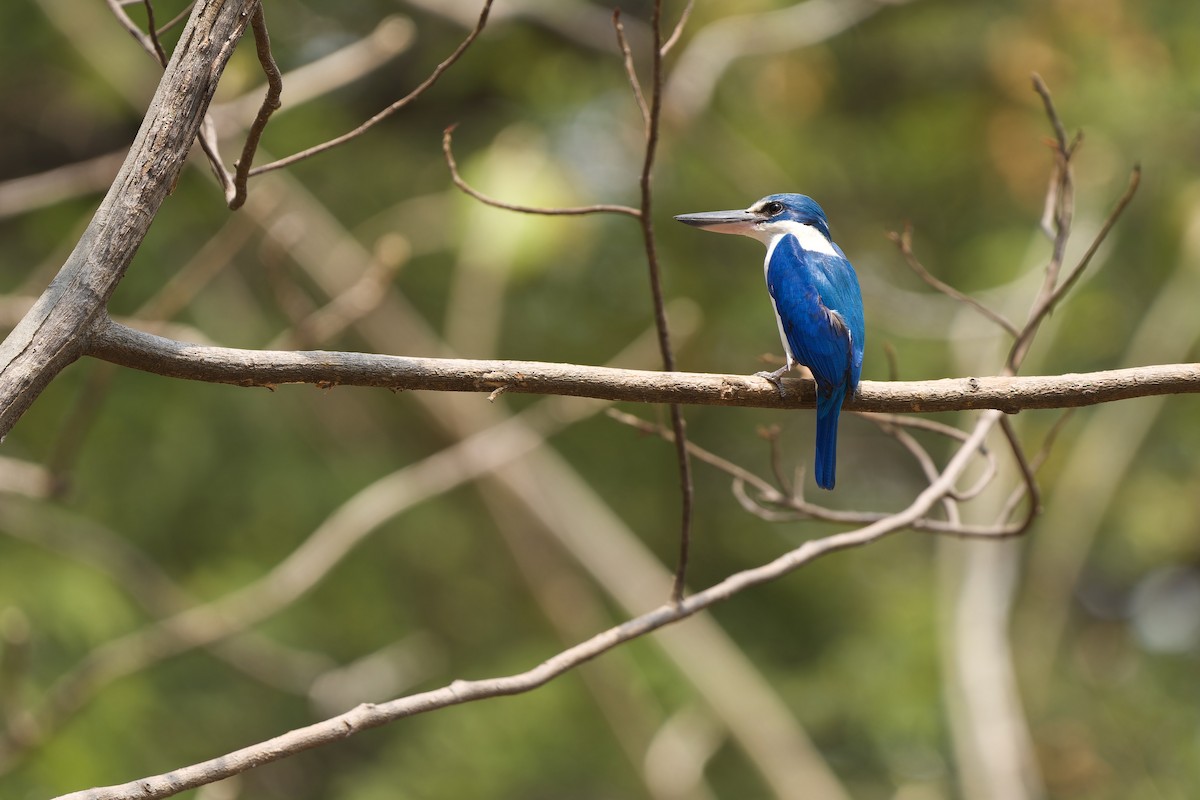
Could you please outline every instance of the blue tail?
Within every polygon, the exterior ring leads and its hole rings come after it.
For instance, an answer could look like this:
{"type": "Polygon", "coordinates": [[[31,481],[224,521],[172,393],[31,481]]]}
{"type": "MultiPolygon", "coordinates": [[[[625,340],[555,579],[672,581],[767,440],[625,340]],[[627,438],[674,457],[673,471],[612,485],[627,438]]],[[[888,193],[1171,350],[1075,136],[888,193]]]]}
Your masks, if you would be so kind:
{"type": "Polygon", "coordinates": [[[818,391],[817,406],[817,426],[815,450],[815,469],[814,476],[819,487],[831,491],[835,485],[837,438],[839,418],[845,392],[844,386],[828,395],[818,391]]]}

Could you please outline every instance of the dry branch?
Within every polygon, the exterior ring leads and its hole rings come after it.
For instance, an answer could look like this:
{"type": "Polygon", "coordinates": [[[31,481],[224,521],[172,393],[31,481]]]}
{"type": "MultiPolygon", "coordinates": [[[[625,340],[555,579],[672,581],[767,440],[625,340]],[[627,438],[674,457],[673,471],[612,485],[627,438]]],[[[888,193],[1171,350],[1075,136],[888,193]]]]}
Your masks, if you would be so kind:
{"type": "MultiPolygon", "coordinates": [[[[815,389],[811,380],[785,379],[786,397],[782,397],[771,383],[755,375],[666,372],[529,361],[430,358],[333,351],[259,351],[189,344],[138,331],[106,319],[93,333],[86,354],[119,365],[169,377],[242,386],[274,387],[286,383],[305,383],[325,387],[342,385],[394,389],[491,393],[501,387],[510,392],[588,397],[613,401],[774,408],[815,408],[815,389]]],[[[861,381],[857,395],[845,403],[847,410],[904,413],[993,409],[1014,413],[1022,410],[1079,407],[1139,397],[1200,392],[1200,364],[1168,364],[1086,373],[1045,376],[966,377],[925,381],[861,381]]]]}
{"type": "Polygon", "coordinates": [[[124,165],[76,247],[53,282],[0,347],[0,437],[4,436],[58,373],[85,351],[85,332],[104,311],[105,304],[125,272],[160,207],[173,186],[194,141],[224,66],[243,32],[258,0],[233,0],[225,2],[198,2],[165,72],[124,165]]]}
{"type": "Polygon", "coordinates": [[[247,134],[241,156],[235,164],[235,171],[231,184],[227,189],[227,201],[231,209],[239,209],[245,202],[247,190],[246,186],[254,156],[266,126],[272,114],[280,108],[283,85],[281,73],[271,52],[270,39],[261,4],[255,12],[251,22],[254,35],[257,56],[267,81],[268,88],[261,105],[247,134]]]}
{"type": "Polygon", "coordinates": [[[549,658],[525,672],[502,677],[478,680],[457,680],[441,688],[377,704],[364,703],[343,714],[204,762],[116,786],[94,788],[61,796],[56,800],[149,800],[168,797],[325,744],[345,739],[359,732],[411,716],[473,701],[528,692],[620,645],[687,618],[748,589],[779,578],[820,557],[846,549],[863,546],[905,528],[922,517],[950,491],[1001,415],[995,411],[982,414],[968,439],[937,478],[903,511],[860,529],[811,540],[765,564],[738,572],[698,593],[657,608],[604,631],[549,658]]]}

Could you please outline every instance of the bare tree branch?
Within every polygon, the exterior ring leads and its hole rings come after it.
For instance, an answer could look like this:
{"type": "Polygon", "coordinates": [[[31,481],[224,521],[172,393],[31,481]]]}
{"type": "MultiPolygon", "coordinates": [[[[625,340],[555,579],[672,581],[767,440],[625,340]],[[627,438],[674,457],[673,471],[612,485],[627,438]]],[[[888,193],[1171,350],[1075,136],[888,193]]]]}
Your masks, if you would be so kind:
{"type": "MultiPolygon", "coordinates": [[[[72,670],[53,683],[38,707],[29,711],[0,738],[0,775],[10,768],[23,754],[40,745],[113,681],[181,653],[200,647],[216,647],[281,611],[316,587],[342,559],[387,521],[430,498],[507,465],[542,447],[545,437],[602,410],[596,404],[576,403],[565,409],[560,402],[543,402],[490,426],[473,426],[473,432],[440,452],[383,476],[358,492],[330,514],[301,545],[261,578],[208,603],[171,608],[171,615],[96,647],[72,670]]],[[[646,349],[640,337],[617,357],[648,360],[638,355],[646,349]]],[[[64,533],[22,537],[44,544],[70,537],[64,533]]],[[[102,531],[91,537],[93,546],[105,537],[102,531]]],[[[22,536],[25,525],[16,525],[15,535],[22,536]]],[[[123,568],[129,568],[130,558],[120,559],[123,568]]]]}
{"type": "Polygon", "coordinates": [[[528,692],[622,644],[689,617],[750,588],[777,579],[825,555],[870,543],[903,529],[926,514],[950,490],[1001,415],[997,410],[982,413],[971,435],[939,475],[904,511],[862,528],[809,541],[763,565],[738,572],[700,592],[669,603],[602,632],[551,657],[527,671],[507,676],[478,680],[458,680],[437,689],[377,704],[363,703],[348,712],[210,760],[116,786],[95,788],[60,796],[57,800],[148,800],[167,797],[321,745],[345,739],[356,733],[415,715],[469,702],[528,692]]]}
{"type": "Polygon", "coordinates": [[[230,2],[198,2],[170,62],[121,171],[84,234],[56,278],[25,317],[0,346],[0,437],[4,436],[56,375],[86,349],[86,332],[96,318],[103,314],[105,304],[126,270],[185,162],[221,73],[258,0],[234,0],[230,2]]]}
{"type": "MultiPolygon", "coordinates": [[[[97,324],[87,344],[87,354],[120,365],[170,377],[243,386],[273,387],[284,383],[490,393],[501,386],[518,393],[567,395],[619,401],[773,408],[815,408],[815,390],[811,380],[785,379],[786,399],[771,385],[752,375],[672,373],[529,361],[445,359],[328,351],[260,351],[193,345],[134,330],[113,321],[97,324]]],[[[861,382],[857,396],[846,401],[845,409],[856,411],[912,413],[993,408],[1010,413],[1031,409],[1079,407],[1139,397],[1200,392],[1200,364],[1172,364],[1053,376],[1007,376],[952,378],[927,381],[861,382]]]]}
{"type": "MultiPolygon", "coordinates": [[[[869,525],[889,518],[893,512],[846,510],[830,508],[808,501],[798,494],[786,494],[753,472],[692,442],[688,442],[689,453],[695,458],[727,474],[733,479],[732,490],[735,497],[747,512],[769,522],[795,522],[801,520],[816,520],[846,525],[869,525]],[[758,497],[750,497],[747,487],[753,488],[758,497]]],[[[912,521],[909,527],[914,530],[965,538],[1004,538],[1021,534],[1033,519],[1035,510],[1031,507],[1027,520],[1018,525],[966,525],[953,518],[948,521],[924,517],[912,521]]],[[[667,441],[673,441],[673,434],[669,429],[615,409],[608,409],[608,417],[644,433],[658,436],[667,441]]],[[[931,475],[936,475],[937,471],[927,453],[911,438],[897,437],[931,475]]],[[[892,417],[886,423],[894,427],[907,426],[921,420],[905,420],[892,417]]],[[[965,442],[971,434],[950,428],[959,440],[965,442]]],[[[1009,514],[1025,494],[1010,498],[1009,514]]],[[[953,501],[952,493],[948,492],[944,500],[953,501]]],[[[868,417],[876,422],[877,414],[868,417]]]]}

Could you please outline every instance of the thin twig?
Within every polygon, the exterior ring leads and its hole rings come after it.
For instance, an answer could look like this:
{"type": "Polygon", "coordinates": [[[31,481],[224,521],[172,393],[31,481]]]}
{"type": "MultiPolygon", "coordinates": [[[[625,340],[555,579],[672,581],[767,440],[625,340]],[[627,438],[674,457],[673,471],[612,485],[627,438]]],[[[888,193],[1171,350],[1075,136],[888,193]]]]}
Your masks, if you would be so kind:
{"type": "Polygon", "coordinates": [[[1056,138],[1058,150],[1063,153],[1068,151],[1068,143],[1066,130],[1054,106],[1053,101],[1047,86],[1039,74],[1035,72],[1031,77],[1033,87],[1042,100],[1046,114],[1052,125],[1056,138]]]}
{"type": "MultiPolygon", "coordinates": [[[[1051,427],[1047,433],[1039,450],[1029,462],[1028,469],[1031,474],[1035,475],[1047,459],[1055,441],[1067,422],[1074,413],[1074,409],[1065,409],[1051,427]]],[[[1028,491],[1028,485],[1024,483],[1014,488],[997,517],[998,521],[1008,520],[1019,502],[1024,498],[1028,491]]]]}
{"type": "Polygon", "coordinates": [[[286,167],[353,140],[414,101],[435,84],[442,74],[456,63],[482,32],[486,24],[493,0],[484,0],[484,4],[475,26],[467,36],[449,56],[437,66],[429,76],[406,96],[395,102],[354,129],[347,133],[281,159],[251,169],[249,173],[250,177],[286,167]]]}
{"type": "Polygon", "coordinates": [[[153,4],[153,0],[143,0],[143,4],[147,15],[147,35],[159,60],[164,68],[167,62],[167,57],[159,39],[158,31],[156,25],[153,4]]]}
{"type": "MultiPolygon", "coordinates": [[[[149,16],[149,33],[144,33],[128,15],[119,0],[106,0],[110,9],[119,22],[139,44],[164,70],[167,66],[168,58],[159,41],[159,33],[154,27],[154,19],[150,0],[144,0],[149,16]]],[[[206,113],[197,136],[198,141],[223,191],[228,195],[232,180],[220,157],[217,137],[211,115],[206,113]]],[[[170,24],[174,24],[180,17],[176,17],[170,24]]]]}
{"type": "Polygon", "coordinates": [[[157,29],[156,34],[159,38],[181,22],[187,19],[196,0],[192,0],[191,2],[187,3],[181,11],[177,15],[157,29]]]}
{"type": "Polygon", "coordinates": [[[782,467],[782,454],[780,445],[781,429],[777,424],[758,428],[759,437],[769,442],[769,459],[772,473],[781,492],[788,496],[794,496],[800,488],[791,485],[784,475],[782,467]]]}
{"type": "Polygon", "coordinates": [[[225,166],[219,152],[216,126],[211,114],[206,114],[201,124],[197,139],[224,196],[228,197],[232,186],[233,176],[225,166]]]}
{"type": "MultiPolygon", "coordinates": [[[[138,25],[130,18],[119,0],[105,0],[110,10],[121,25],[149,55],[157,61],[160,67],[165,68],[167,64],[168,59],[157,40],[157,34],[153,37],[142,31],[138,25]]],[[[150,6],[150,0],[146,0],[146,6],[150,6]]]]}
{"type": "Polygon", "coordinates": [[[1000,419],[1000,427],[1011,448],[1014,457],[1018,465],[1023,481],[1024,493],[1028,498],[1027,514],[1016,533],[1024,532],[1041,510],[1041,496],[1033,468],[1028,461],[1018,438],[1009,418],[1005,416],[1000,419]]]}
{"type": "MultiPolygon", "coordinates": [[[[651,23],[653,46],[652,53],[651,92],[644,161],[639,182],[641,199],[639,220],[643,235],[656,326],[664,370],[673,373],[676,368],[665,307],[652,218],[652,176],[658,141],[662,107],[663,75],[661,36],[662,0],[655,0],[651,23]]],[[[677,457],[682,497],[680,535],[677,565],[672,591],[672,602],[679,603],[684,594],[690,547],[691,525],[694,501],[694,489],[687,446],[686,428],[681,405],[672,403],[669,407],[677,457]]]]}
{"type": "Polygon", "coordinates": [[[1067,276],[1056,288],[1047,305],[1047,314],[1075,284],[1094,256],[1119,218],[1133,198],[1140,183],[1141,173],[1141,165],[1135,165],[1131,171],[1126,189],[1111,211],[1087,250],[1077,264],[1067,276]]]}
{"type": "Polygon", "coordinates": [[[470,186],[462,177],[458,170],[457,164],[452,152],[452,135],[456,126],[452,125],[445,129],[442,143],[444,156],[454,184],[462,191],[478,201],[490,206],[509,211],[520,213],[551,216],[575,216],[599,213],[615,213],[640,218],[642,213],[639,209],[624,205],[602,204],[574,207],[535,207],[509,203],[484,194],[470,186]]]}
{"type": "MultiPolygon", "coordinates": [[[[1071,160],[1082,139],[1081,133],[1068,142],[1066,131],[1054,105],[1048,89],[1040,77],[1035,72],[1032,77],[1033,88],[1042,99],[1045,112],[1055,134],[1053,145],[1055,157],[1053,178],[1047,191],[1046,214],[1052,213],[1053,242],[1051,256],[1045,269],[1042,285],[1033,302],[1026,321],[1011,348],[1006,363],[1006,371],[1015,374],[1021,366],[1040,324],[1053,308],[1053,300],[1072,227],[1074,212],[1074,189],[1071,160]]],[[[1045,217],[1041,227],[1047,227],[1045,217]]]]}
{"type": "MultiPolygon", "coordinates": [[[[969,434],[956,428],[934,421],[921,418],[907,418],[895,415],[864,414],[865,418],[874,423],[884,432],[893,437],[912,453],[927,476],[937,472],[929,453],[912,437],[900,429],[907,428],[925,430],[959,441],[964,441],[969,434]]],[[[973,486],[967,489],[953,488],[947,498],[956,501],[965,502],[975,498],[989,485],[998,471],[995,454],[987,447],[986,442],[980,447],[980,454],[984,459],[986,466],[984,471],[973,486]]]]}
{"type": "Polygon", "coordinates": [[[613,10],[612,19],[619,47],[622,53],[624,67],[643,121],[647,134],[651,123],[650,116],[650,109],[645,98],[635,66],[632,51],[625,35],[620,9],[618,8],[613,10]]]}
{"type": "Polygon", "coordinates": [[[659,50],[662,56],[666,57],[680,39],[687,22],[689,19],[694,7],[694,0],[688,0],[671,34],[661,46],[659,50]]]}
{"type": "Polygon", "coordinates": [[[1007,360],[1008,368],[1015,373],[1026,354],[1039,325],[1050,314],[1065,295],[1077,282],[1108,235],[1133,198],[1140,183],[1141,169],[1136,164],[1130,174],[1127,187],[1106,218],[1099,231],[1080,260],[1061,283],[1051,287],[1043,300],[1035,306],[1024,328],[1012,347],[1007,360]]]}
{"type": "MultiPolygon", "coordinates": [[[[883,515],[859,512],[847,512],[823,507],[783,493],[769,482],[743,467],[688,440],[687,445],[690,455],[702,462],[710,465],[733,478],[735,497],[746,484],[751,486],[759,493],[761,501],[789,509],[793,513],[788,519],[796,519],[797,515],[818,520],[850,524],[866,524],[880,519],[883,515]]],[[[676,442],[673,431],[665,426],[643,420],[633,415],[614,409],[609,409],[606,413],[612,419],[646,434],[654,435],[670,443],[676,442]]]]}
{"type": "MultiPolygon", "coordinates": [[[[804,520],[814,520],[846,525],[868,525],[888,518],[893,512],[849,511],[828,508],[805,500],[801,497],[785,495],[768,481],[741,466],[690,441],[687,449],[694,458],[719,470],[732,478],[732,491],[739,504],[749,513],[770,522],[792,522],[804,520]],[[751,487],[758,495],[757,499],[749,497],[746,487],[751,487]],[[763,503],[786,512],[763,508],[763,503]]],[[[922,517],[912,522],[910,528],[921,532],[942,534],[963,538],[992,538],[1014,535],[1013,526],[989,525],[967,525],[922,517]]],[[[610,409],[605,413],[612,419],[643,433],[657,436],[668,442],[674,441],[673,433],[667,428],[615,409],[610,409]]],[[[967,442],[971,434],[953,429],[956,434],[962,434],[960,441],[967,442]]],[[[896,424],[908,422],[902,418],[894,418],[896,424]]]]}
{"type": "Polygon", "coordinates": [[[981,302],[937,278],[928,271],[916,256],[912,248],[912,223],[906,223],[902,233],[890,232],[887,237],[897,246],[909,267],[928,285],[952,298],[969,306],[999,326],[1015,338],[1020,334],[1014,324],[1001,314],[989,308],[981,302]]]}
{"type": "Polygon", "coordinates": [[[282,77],[271,51],[270,40],[261,3],[254,14],[251,23],[255,41],[257,57],[268,82],[268,88],[256,117],[247,133],[241,156],[236,163],[231,188],[226,192],[229,208],[236,210],[246,202],[246,186],[254,156],[262,135],[271,116],[281,105],[282,77]]]}

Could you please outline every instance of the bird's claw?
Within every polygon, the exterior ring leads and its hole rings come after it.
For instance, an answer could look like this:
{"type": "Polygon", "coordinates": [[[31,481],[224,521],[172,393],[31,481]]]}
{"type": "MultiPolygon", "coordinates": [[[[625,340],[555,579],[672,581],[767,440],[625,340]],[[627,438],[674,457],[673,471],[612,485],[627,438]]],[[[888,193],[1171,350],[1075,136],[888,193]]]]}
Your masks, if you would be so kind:
{"type": "Polygon", "coordinates": [[[787,393],[782,381],[782,377],[790,368],[790,366],[786,366],[773,372],[767,371],[760,371],[755,373],[756,376],[764,378],[775,386],[779,393],[781,398],[786,399],[787,393]]]}

